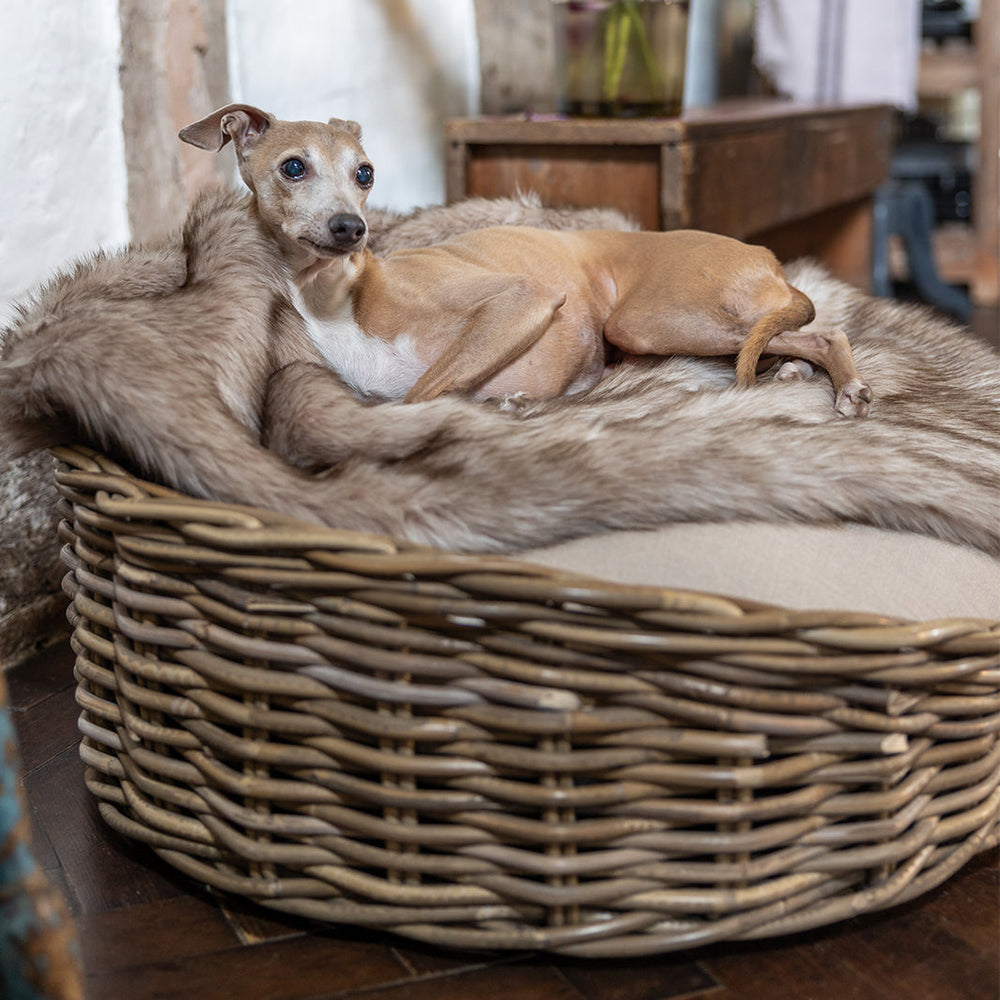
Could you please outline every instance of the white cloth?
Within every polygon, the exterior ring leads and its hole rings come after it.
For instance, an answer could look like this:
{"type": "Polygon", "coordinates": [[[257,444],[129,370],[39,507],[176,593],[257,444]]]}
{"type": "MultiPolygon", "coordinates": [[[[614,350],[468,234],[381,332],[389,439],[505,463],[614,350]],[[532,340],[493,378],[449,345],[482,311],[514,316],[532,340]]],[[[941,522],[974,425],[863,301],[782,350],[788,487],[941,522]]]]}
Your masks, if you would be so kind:
{"type": "Polygon", "coordinates": [[[755,27],[755,64],[781,95],[804,101],[860,103],[885,103],[909,110],[916,108],[920,37],[921,0],[758,0],[755,27]]]}

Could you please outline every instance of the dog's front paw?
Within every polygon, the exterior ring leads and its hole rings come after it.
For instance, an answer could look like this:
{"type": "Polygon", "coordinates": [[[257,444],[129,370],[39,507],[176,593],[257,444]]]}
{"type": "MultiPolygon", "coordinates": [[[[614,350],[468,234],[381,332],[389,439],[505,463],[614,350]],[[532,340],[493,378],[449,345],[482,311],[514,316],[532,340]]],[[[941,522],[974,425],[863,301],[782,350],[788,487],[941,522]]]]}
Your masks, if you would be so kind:
{"type": "Polygon", "coordinates": [[[835,411],[847,417],[867,417],[873,398],[871,388],[857,379],[851,379],[838,391],[835,403],[835,411]]]}

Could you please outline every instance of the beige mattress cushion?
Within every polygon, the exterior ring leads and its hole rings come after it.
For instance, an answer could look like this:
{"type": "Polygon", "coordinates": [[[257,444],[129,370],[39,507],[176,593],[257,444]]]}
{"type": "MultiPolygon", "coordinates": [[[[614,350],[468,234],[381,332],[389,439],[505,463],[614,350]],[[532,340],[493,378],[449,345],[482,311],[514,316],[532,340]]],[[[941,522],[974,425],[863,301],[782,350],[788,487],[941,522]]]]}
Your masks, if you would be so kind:
{"type": "Polygon", "coordinates": [[[1000,618],[1000,561],[978,550],[932,538],[858,525],[820,526],[747,522],[673,524],[653,531],[614,532],[529,551],[523,555],[530,561],[619,582],[646,584],[746,598],[788,607],[866,611],[918,620],[951,617],[1000,618]]]}

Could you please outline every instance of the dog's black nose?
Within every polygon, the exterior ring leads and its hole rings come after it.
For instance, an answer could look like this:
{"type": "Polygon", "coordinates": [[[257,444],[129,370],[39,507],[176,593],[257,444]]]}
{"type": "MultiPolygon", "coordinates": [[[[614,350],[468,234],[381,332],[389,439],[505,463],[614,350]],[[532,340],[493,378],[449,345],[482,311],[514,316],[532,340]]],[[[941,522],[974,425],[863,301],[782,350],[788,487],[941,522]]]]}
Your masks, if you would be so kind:
{"type": "Polygon", "coordinates": [[[346,213],[332,216],[328,222],[333,244],[337,249],[348,250],[356,246],[366,234],[366,223],[359,215],[346,213]]]}

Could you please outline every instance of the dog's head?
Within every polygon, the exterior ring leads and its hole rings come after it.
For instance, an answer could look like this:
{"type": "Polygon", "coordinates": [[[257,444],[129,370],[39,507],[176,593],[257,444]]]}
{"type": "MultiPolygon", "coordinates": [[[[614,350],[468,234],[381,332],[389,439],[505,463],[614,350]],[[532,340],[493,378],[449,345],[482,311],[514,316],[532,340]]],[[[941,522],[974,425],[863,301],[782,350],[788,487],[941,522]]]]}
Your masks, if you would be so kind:
{"type": "Polygon", "coordinates": [[[241,176],[253,193],[257,212],[262,222],[291,256],[301,256],[303,252],[321,258],[337,257],[363,250],[367,239],[367,225],[362,211],[374,181],[374,169],[360,143],[361,129],[356,122],[333,118],[326,123],[305,121],[285,122],[251,105],[230,104],[179,131],[181,140],[206,150],[219,151],[232,139],[241,176]]]}

